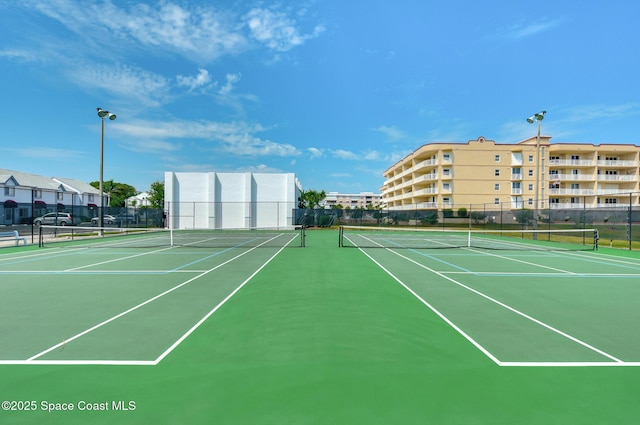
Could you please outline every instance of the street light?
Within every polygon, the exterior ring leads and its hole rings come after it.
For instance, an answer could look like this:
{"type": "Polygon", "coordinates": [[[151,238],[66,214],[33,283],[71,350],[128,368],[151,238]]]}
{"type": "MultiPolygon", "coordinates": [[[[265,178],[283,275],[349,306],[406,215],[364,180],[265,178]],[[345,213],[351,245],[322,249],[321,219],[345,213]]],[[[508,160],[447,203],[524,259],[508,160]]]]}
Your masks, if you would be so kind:
{"type": "MultiPolygon", "coordinates": [[[[531,124],[537,121],[538,125],[537,127],[536,150],[536,171],[535,194],[534,215],[533,226],[534,230],[537,230],[538,218],[539,201],[540,185],[540,142],[541,122],[544,118],[546,111],[542,111],[527,118],[527,122],[531,124]]],[[[535,240],[537,235],[533,234],[535,240]]]]}
{"type": "Polygon", "coordinates": [[[104,152],[104,123],[105,117],[112,121],[116,119],[116,115],[108,111],[98,107],[97,110],[98,117],[101,119],[101,131],[100,154],[100,168],[99,187],[100,203],[99,220],[100,234],[102,235],[104,224],[104,207],[103,184],[103,174],[104,152]]]}

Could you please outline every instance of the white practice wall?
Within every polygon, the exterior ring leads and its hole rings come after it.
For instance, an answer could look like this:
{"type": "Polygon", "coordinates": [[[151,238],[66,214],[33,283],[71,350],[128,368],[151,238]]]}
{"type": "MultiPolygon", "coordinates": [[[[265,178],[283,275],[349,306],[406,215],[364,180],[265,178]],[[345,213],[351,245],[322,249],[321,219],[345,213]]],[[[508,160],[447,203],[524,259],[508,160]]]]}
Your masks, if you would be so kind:
{"type": "Polygon", "coordinates": [[[272,174],[268,173],[187,173],[165,172],[165,200],[171,226],[176,229],[223,228],[284,228],[293,226],[293,211],[297,206],[297,200],[301,190],[300,185],[293,173],[272,174]]]}

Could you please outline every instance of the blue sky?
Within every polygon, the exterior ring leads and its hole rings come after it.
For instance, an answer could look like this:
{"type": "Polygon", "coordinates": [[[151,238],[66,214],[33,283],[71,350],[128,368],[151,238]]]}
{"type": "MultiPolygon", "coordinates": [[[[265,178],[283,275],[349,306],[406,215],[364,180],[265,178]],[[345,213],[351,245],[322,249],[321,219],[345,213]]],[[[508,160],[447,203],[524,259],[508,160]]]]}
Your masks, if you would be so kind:
{"type": "Polygon", "coordinates": [[[481,136],[508,144],[534,136],[537,129],[524,119],[541,110],[548,111],[541,130],[555,142],[640,143],[640,29],[640,2],[635,0],[599,2],[593,0],[485,1],[378,0],[220,1],[173,0],[159,1],[0,0],[0,168],[91,181],[99,179],[100,121],[95,111],[98,106],[118,114],[117,120],[105,123],[104,177],[145,190],[168,171],[267,172],[294,172],[305,189],[346,192],[379,191],[384,180],[381,172],[410,152],[429,142],[464,142],[481,136]]]}

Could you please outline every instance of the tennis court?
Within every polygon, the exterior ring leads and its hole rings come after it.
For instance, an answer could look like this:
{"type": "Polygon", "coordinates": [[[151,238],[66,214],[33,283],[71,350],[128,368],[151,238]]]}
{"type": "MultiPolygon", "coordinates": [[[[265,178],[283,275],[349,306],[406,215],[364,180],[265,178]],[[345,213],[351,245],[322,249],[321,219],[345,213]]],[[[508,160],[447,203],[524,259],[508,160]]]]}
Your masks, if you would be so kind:
{"type": "Polygon", "coordinates": [[[0,361],[1,423],[217,423],[228,424],[333,423],[540,424],[563,423],[635,423],[640,409],[640,340],[637,336],[640,263],[638,253],[595,248],[583,235],[569,243],[511,238],[498,248],[495,237],[484,247],[470,243],[470,235],[447,235],[447,243],[432,234],[374,235],[368,228],[335,230],[208,233],[195,238],[153,233],[87,238],[82,233],[55,235],[64,242],[45,241],[44,247],[8,248],[0,251],[0,361]],[[48,403],[68,403],[76,409],[48,412],[48,403]],[[424,249],[425,238],[440,247],[452,243],[462,248],[424,249]]]}

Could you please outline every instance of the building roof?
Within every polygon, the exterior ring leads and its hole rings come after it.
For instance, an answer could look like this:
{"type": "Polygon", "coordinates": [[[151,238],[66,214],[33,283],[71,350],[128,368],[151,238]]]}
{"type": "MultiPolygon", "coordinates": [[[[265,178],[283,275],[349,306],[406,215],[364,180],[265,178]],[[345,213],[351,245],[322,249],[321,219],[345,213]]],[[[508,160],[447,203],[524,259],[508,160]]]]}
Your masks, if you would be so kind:
{"type": "Polygon", "coordinates": [[[54,178],[12,170],[0,168],[0,184],[6,184],[12,179],[17,186],[23,187],[36,188],[44,190],[99,194],[99,190],[84,182],[78,180],[67,178],[54,178]]]}

